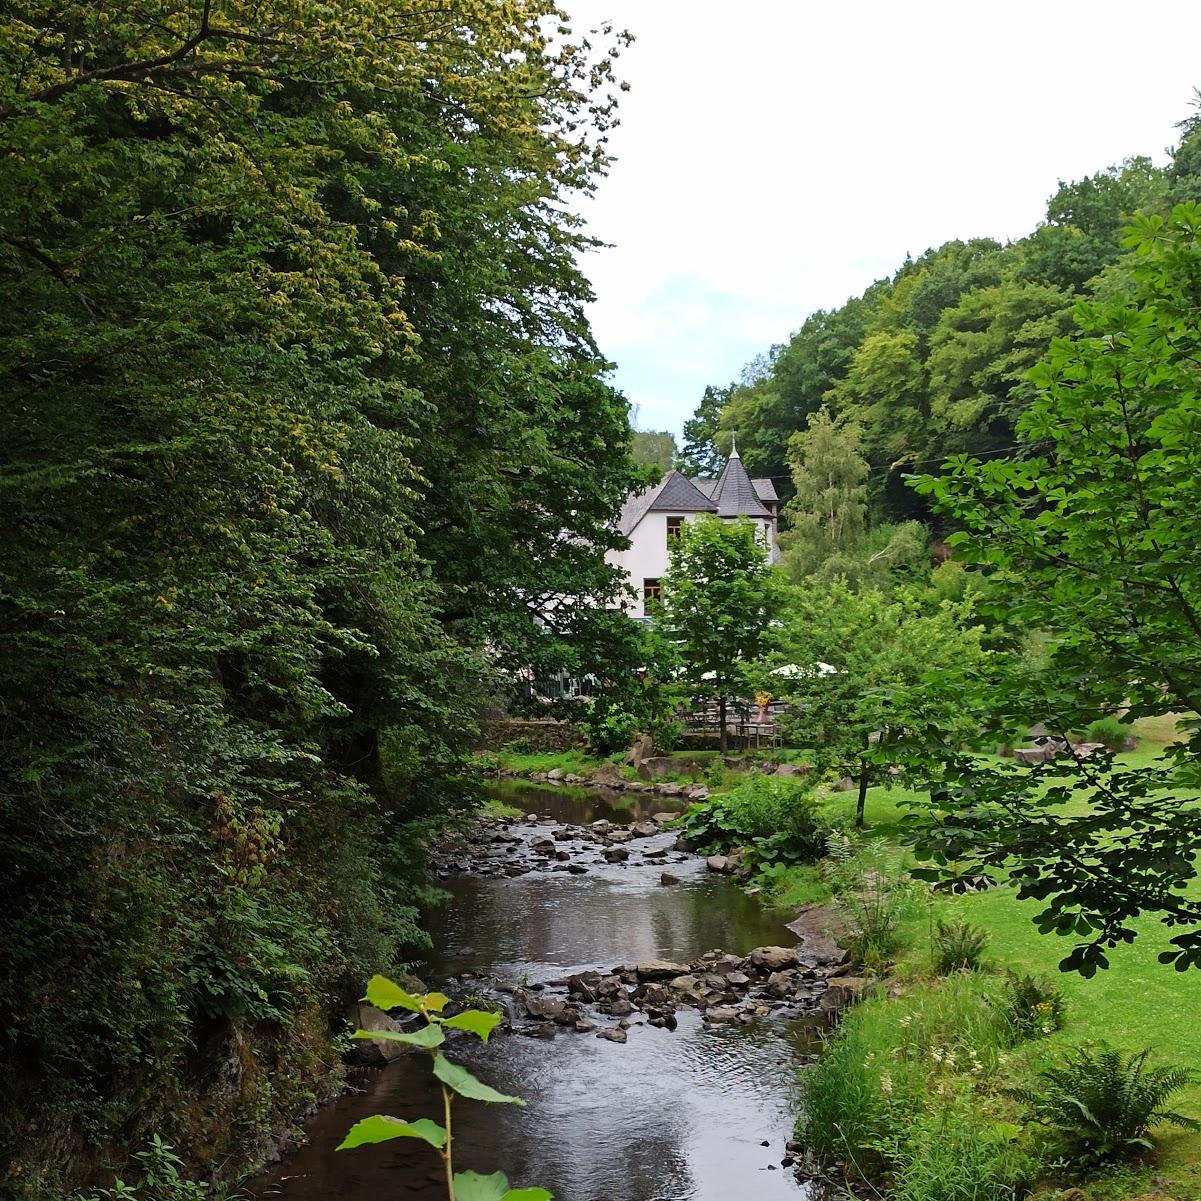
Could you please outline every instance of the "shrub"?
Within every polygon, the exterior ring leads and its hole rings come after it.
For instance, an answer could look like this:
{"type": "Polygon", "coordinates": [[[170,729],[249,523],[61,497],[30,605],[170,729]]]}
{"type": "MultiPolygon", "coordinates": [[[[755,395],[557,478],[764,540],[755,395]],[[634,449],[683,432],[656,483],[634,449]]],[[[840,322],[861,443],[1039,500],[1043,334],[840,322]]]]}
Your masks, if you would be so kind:
{"type": "Polygon", "coordinates": [[[944,976],[956,971],[979,969],[988,941],[987,931],[968,922],[945,921],[938,918],[932,936],[932,952],[935,972],[944,976]]]}
{"type": "Polygon", "coordinates": [[[1054,982],[1044,977],[1007,971],[1002,991],[994,1003],[1003,1020],[1011,1031],[1014,1042],[1041,1037],[1063,1028],[1066,1006],[1063,992],[1054,982]]]}
{"type": "Polygon", "coordinates": [[[1113,717],[1103,717],[1091,723],[1086,729],[1086,737],[1089,741],[1100,743],[1115,752],[1126,748],[1133,736],[1131,727],[1113,717]]]}
{"type": "Polygon", "coordinates": [[[903,927],[915,911],[919,898],[916,886],[893,857],[887,844],[880,839],[861,846],[849,840],[843,842],[832,836],[827,839],[827,847],[836,853],[827,866],[827,877],[836,896],[837,904],[846,921],[846,930],[840,940],[858,965],[874,970],[882,970],[890,965],[906,943],[903,927]]]}
{"type": "Polygon", "coordinates": [[[1070,1051],[1058,1062],[1040,1070],[1031,1086],[1014,1092],[1031,1117],[1049,1127],[1057,1150],[1069,1164],[1084,1165],[1134,1157],[1152,1148],[1148,1134],[1153,1125],[1169,1124],[1191,1130],[1201,1129],[1197,1121],[1165,1107],[1173,1094],[1199,1078],[1191,1070],[1173,1066],[1150,1066],[1148,1049],[1125,1056],[1115,1049],[1082,1047],[1070,1051]]]}
{"type": "Polygon", "coordinates": [[[172,1147],[156,1134],[151,1136],[147,1147],[133,1156],[138,1179],[128,1182],[118,1177],[110,1188],[102,1188],[85,1195],[76,1195],[74,1201],[204,1201],[210,1195],[206,1184],[190,1180],[183,1174],[183,1163],[172,1147]]]}
{"type": "Polygon", "coordinates": [[[820,857],[825,847],[826,833],[811,786],[793,779],[754,775],[741,782],[728,792],[691,807],[684,815],[683,834],[699,851],[706,852],[727,851],[734,847],[746,847],[751,866],[772,863],[813,863],[820,857]]]}

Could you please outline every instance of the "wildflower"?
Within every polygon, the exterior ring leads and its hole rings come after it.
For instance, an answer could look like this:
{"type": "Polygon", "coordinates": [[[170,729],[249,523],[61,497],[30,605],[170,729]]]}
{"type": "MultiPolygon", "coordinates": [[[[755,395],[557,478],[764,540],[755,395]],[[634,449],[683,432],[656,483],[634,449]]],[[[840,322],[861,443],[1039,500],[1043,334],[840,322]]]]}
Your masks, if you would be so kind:
{"type": "Polygon", "coordinates": [[[889,1074],[885,1073],[880,1080],[880,1086],[885,1095],[890,1095],[893,1091],[893,1083],[889,1074]]]}

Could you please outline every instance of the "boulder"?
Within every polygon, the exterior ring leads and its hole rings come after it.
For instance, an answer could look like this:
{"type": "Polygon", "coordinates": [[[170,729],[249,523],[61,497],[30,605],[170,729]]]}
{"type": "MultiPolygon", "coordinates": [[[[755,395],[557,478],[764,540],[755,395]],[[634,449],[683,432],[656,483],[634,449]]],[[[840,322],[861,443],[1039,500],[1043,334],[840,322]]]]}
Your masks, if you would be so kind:
{"type": "Polygon", "coordinates": [[[675,885],[680,883],[680,878],[669,872],[662,872],[660,878],[660,884],[666,886],[675,885]]]}
{"type": "Polygon", "coordinates": [[[674,990],[684,992],[689,992],[695,990],[698,984],[698,978],[694,975],[686,973],[670,980],[670,987],[674,990]]]}
{"type": "Polygon", "coordinates": [[[642,821],[634,823],[630,828],[630,831],[633,837],[639,838],[654,837],[659,831],[658,825],[650,821],[642,821]]]}
{"type": "Polygon", "coordinates": [[[712,964],[712,972],[721,975],[727,975],[741,970],[742,964],[742,959],[736,955],[723,954],[715,957],[712,964]]]}
{"type": "MultiPolygon", "coordinates": [[[[404,1044],[383,1038],[375,1039],[356,1039],[352,1045],[353,1058],[356,1062],[371,1066],[383,1065],[405,1053],[409,1048],[404,1044]]],[[[400,1032],[406,1028],[382,1011],[366,1002],[358,1002],[348,1007],[347,1018],[356,1030],[371,1032],[400,1032]]]]}
{"type": "Polygon", "coordinates": [[[799,960],[797,949],[777,946],[765,946],[753,950],[747,958],[748,965],[760,972],[778,972],[788,968],[797,967],[799,960]]]}
{"type": "Polygon", "coordinates": [[[843,976],[831,981],[819,999],[819,1008],[825,1015],[832,1016],[860,1000],[876,986],[876,982],[860,977],[843,976]]]}
{"type": "Polygon", "coordinates": [[[627,1034],[626,1030],[618,1026],[605,1029],[597,1036],[613,1042],[624,1044],[627,1040],[627,1034]]]}
{"type": "Polygon", "coordinates": [[[626,764],[639,768],[642,762],[653,754],[653,739],[651,735],[643,733],[637,735],[629,750],[624,758],[626,764]]]}
{"type": "Polygon", "coordinates": [[[795,969],[773,972],[768,978],[766,985],[766,991],[770,996],[780,999],[787,997],[794,991],[797,980],[797,973],[795,969]]]}
{"type": "Polygon", "coordinates": [[[785,926],[801,940],[798,952],[800,962],[809,967],[833,965],[845,962],[846,953],[835,940],[844,932],[844,923],[840,914],[832,908],[819,905],[810,905],[802,909],[795,920],[785,926]]]}
{"type": "Polygon", "coordinates": [[[556,768],[546,772],[546,780],[549,782],[559,782],[563,780],[565,773],[562,769],[556,768]]]}
{"type": "Polygon", "coordinates": [[[650,820],[660,826],[664,825],[678,817],[679,813],[662,811],[663,812],[657,812],[651,815],[650,820]]]}
{"type": "Polygon", "coordinates": [[[600,973],[595,971],[586,971],[568,976],[567,985],[569,992],[573,995],[580,996],[589,1001],[595,1000],[600,994],[599,990],[602,978],[600,973]]]}
{"type": "Polygon", "coordinates": [[[685,794],[690,801],[699,801],[706,800],[709,795],[709,791],[708,787],[702,784],[694,784],[686,789],[685,794]]]}
{"type": "Polygon", "coordinates": [[[813,770],[811,765],[807,764],[789,763],[781,763],[775,769],[774,775],[785,777],[796,777],[805,775],[809,773],[813,770]]]}
{"type": "Polygon", "coordinates": [[[605,847],[602,851],[602,855],[605,860],[610,863],[624,862],[629,859],[630,852],[626,847],[620,846],[605,847]]]}
{"type": "Polygon", "coordinates": [[[728,856],[717,855],[707,856],[706,865],[710,871],[721,874],[727,874],[730,870],[730,862],[728,856]]]}
{"type": "Polygon", "coordinates": [[[589,829],[596,834],[604,836],[608,834],[613,828],[612,823],[605,819],[598,819],[590,824],[589,829]]]}
{"type": "Polygon", "coordinates": [[[601,764],[591,772],[590,781],[593,785],[615,789],[623,789],[627,782],[620,769],[615,764],[606,762],[601,764]]]}
{"type": "Polygon", "coordinates": [[[686,974],[689,970],[688,965],[660,959],[652,959],[638,963],[636,970],[637,978],[642,981],[667,980],[686,974]]]}
{"type": "Polygon", "coordinates": [[[739,1010],[732,1007],[711,1007],[706,1010],[705,1015],[705,1019],[709,1021],[727,1023],[739,1021],[739,1010]]]}
{"type": "Polygon", "coordinates": [[[672,775],[682,774],[687,771],[687,765],[685,761],[669,756],[658,756],[643,759],[638,765],[638,774],[643,780],[658,781],[672,775]]]}
{"type": "Polygon", "coordinates": [[[610,831],[606,836],[608,841],[615,844],[629,842],[634,836],[628,829],[618,828],[610,831]]]}

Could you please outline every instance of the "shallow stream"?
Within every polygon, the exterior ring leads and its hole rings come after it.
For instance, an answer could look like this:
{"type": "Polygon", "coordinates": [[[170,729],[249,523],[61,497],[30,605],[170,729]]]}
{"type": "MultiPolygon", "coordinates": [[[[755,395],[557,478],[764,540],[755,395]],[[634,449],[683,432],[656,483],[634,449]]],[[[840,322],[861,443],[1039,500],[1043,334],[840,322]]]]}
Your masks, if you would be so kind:
{"type": "MultiPolygon", "coordinates": [[[[552,1039],[497,1034],[486,1048],[464,1038],[449,1053],[499,1090],[526,1098],[525,1108],[462,1102],[455,1107],[455,1167],[505,1172],[514,1186],[542,1185],[562,1201],[803,1201],[810,1191],[780,1164],[795,1120],[798,1071],[814,1048],[813,1028],[774,1017],[747,1026],[703,1024],[695,1010],[681,1010],[675,1032],[635,1023],[624,1045],[562,1029],[552,1039]]],[[[687,961],[712,948],[743,955],[759,945],[796,943],[783,924],[793,915],[771,912],[695,858],[669,865],[681,883],[661,885],[662,864],[599,864],[585,875],[539,871],[514,878],[456,877],[443,882],[453,899],[428,917],[437,954],[420,974],[431,986],[468,972],[480,978],[481,988],[553,980],[575,971],[657,958],[687,961]]],[[[307,1144],[255,1184],[258,1196],[296,1201],[427,1201],[445,1197],[434,1152],[411,1139],[335,1153],[344,1132],[360,1118],[378,1112],[409,1119],[440,1114],[440,1098],[431,1085],[426,1056],[414,1055],[367,1075],[366,1091],[342,1097],[309,1122],[307,1144]]],[[[671,807],[661,798],[589,795],[579,790],[505,789],[505,799],[542,818],[580,824],[600,817],[628,822],[671,807]]]]}

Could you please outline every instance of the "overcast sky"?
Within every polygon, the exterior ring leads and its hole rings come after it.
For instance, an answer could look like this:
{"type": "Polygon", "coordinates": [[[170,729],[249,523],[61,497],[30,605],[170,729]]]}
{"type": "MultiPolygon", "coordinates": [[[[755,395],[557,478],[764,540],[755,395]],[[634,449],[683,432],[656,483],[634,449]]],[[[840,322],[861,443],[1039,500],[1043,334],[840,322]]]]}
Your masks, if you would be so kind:
{"type": "Polygon", "coordinates": [[[1033,0],[812,3],[808,0],[562,0],[578,25],[608,17],[637,36],[619,65],[631,85],[611,147],[619,160],[584,210],[596,235],[614,245],[584,262],[598,295],[591,317],[601,349],[618,364],[616,382],[638,408],[638,427],[680,430],[707,384],[731,381],[750,358],[787,338],[814,309],[836,306],[913,255],[953,238],[1022,236],[1036,225],[1058,180],[1078,178],[1138,153],[1162,162],[1201,79],[1201,3],[1033,0]]]}

